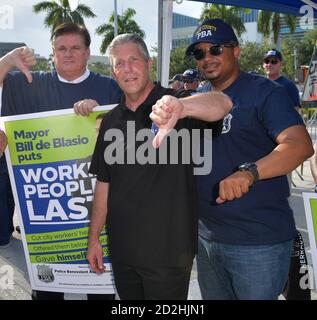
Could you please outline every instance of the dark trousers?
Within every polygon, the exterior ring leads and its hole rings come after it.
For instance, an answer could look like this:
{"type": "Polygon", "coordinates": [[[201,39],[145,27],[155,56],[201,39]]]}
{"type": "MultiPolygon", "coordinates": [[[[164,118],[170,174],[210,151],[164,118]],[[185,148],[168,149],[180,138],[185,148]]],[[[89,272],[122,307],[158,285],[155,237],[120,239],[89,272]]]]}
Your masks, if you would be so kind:
{"type": "MultiPolygon", "coordinates": [[[[32,290],[32,300],[64,300],[64,293],[62,292],[56,292],[42,291],[32,290]]],[[[114,300],[115,298],[115,294],[87,294],[87,299],[90,300],[114,300]]]]}
{"type": "Polygon", "coordinates": [[[4,245],[8,243],[12,234],[14,230],[13,222],[14,206],[14,201],[13,197],[9,178],[8,173],[2,171],[1,168],[4,164],[1,164],[0,167],[0,245],[4,245]]]}
{"type": "Polygon", "coordinates": [[[118,294],[121,300],[187,300],[188,292],[192,264],[185,267],[138,267],[117,263],[112,263],[115,282],[118,294]]]}

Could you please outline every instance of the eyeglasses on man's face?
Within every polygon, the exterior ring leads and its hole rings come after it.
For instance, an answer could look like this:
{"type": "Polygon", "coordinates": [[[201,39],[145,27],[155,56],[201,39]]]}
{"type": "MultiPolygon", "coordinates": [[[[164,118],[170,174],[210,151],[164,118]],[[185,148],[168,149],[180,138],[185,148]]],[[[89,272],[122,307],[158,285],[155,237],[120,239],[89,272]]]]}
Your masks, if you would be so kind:
{"type": "Polygon", "coordinates": [[[275,65],[279,63],[279,60],[274,58],[270,59],[265,59],[264,62],[266,64],[271,64],[275,65]]]}
{"type": "Polygon", "coordinates": [[[197,79],[184,79],[183,82],[189,84],[193,83],[194,82],[199,80],[197,79]]]}
{"type": "Polygon", "coordinates": [[[205,58],[206,54],[207,51],[210,55],[217,56],[222,54],[225,47],[233,47],[233,45],[213,45],[215,46],[210,46],[207,50],[199,49],[197,48],[193,50],[192,54],[196,60],[200,60],[204,58],[205,58]]]}

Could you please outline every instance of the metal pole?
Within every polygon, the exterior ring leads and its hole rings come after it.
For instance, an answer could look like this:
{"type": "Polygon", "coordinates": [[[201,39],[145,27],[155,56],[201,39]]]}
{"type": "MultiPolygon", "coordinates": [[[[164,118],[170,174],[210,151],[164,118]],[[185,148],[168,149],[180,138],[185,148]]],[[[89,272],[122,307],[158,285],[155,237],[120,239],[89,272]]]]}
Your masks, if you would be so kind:
{"type": "Polygon", "coordinates": [[[297,51],[295,47],[294,49],[294,66],[295,72],[297,69],[297,51]]]}
{"type": "Polygon", "coordinates": [[[157,81],[159,81],[160,82],[162,78],[162,69],[161,71],[162,65],[162,44],[163,30],[162,25],[163,27],[163,0],[158,0],[158,45],[157,64],[157,81]]]}
{"type": "Polygon", "coordinates": [[[294,75],[295,81],[298,81],[297,76],[297,51],[295,47],[294,50],[294,75]]]}
{"type": "Polygon", "coordinates": [[[114,0],[114,36],[115,38],[118,34],[118,26],[117,11],[117,0],[114,0]]]}

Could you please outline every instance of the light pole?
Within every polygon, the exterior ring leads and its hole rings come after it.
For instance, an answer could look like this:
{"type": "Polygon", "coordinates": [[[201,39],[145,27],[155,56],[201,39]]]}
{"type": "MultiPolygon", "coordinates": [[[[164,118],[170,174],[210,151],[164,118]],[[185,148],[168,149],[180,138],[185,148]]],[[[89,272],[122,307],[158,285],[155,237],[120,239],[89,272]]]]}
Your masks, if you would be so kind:
{"type": "Polygon", "coordinates": [[[118,34],[118,26],[117,11],[117,0],[114,0],[114,36],[115,38],[118,34]]]}

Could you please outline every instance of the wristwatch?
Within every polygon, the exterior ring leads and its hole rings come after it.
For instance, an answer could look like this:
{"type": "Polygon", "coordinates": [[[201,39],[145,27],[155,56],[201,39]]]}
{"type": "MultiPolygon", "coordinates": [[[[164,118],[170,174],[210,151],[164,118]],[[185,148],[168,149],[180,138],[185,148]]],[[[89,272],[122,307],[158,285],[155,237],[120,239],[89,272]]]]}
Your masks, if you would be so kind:
{"type": "Polygon", "coordinates": [[[252,185],[253,185],[259,180],[259,176],[256,163],[251,162],[247,162],[242,164],[238,167],[239,171],[249,171],[253,177],[253,181],[252,185]]]}

